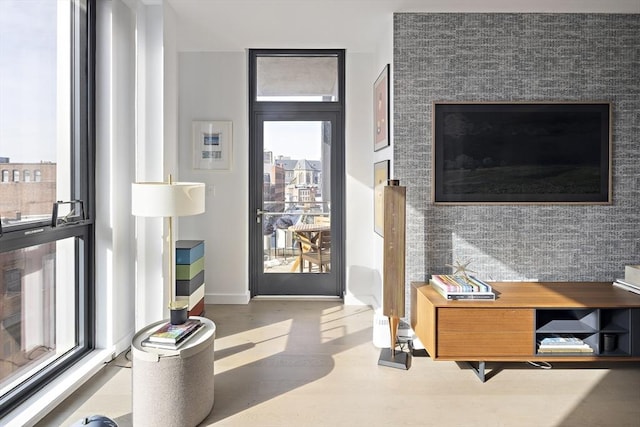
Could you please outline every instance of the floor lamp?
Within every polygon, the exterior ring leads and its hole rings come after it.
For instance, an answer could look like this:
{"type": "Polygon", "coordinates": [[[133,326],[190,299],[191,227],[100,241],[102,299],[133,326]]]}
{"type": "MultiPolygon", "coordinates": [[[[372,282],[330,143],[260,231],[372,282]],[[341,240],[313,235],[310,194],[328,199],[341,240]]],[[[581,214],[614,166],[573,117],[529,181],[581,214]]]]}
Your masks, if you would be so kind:
{"type": "Polygon", "coordinates": [[[190,182],[173,182],[170,174],[167,182],[141,182],[132,184],[132,214],[136,216],[149,217],[163,217],[169,219],[169,253],[170,257],[169,272],[169,283],[168,287],[170,318],[171,324],[181,324],[187,320],[188,301],[175,301],[174,264],[175,245],[173,235],[173,217],[188,216],[203,213],[205,209],[205,184],[190,182]]]}

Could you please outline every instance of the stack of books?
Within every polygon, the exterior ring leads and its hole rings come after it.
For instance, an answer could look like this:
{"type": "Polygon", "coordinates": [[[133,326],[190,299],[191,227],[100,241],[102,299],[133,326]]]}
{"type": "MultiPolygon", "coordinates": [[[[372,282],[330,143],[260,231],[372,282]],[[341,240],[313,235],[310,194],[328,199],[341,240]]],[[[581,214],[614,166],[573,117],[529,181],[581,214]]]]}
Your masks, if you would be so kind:
{"type": "Polygon", "coordinates": [[[617,279],[613,284],[613,285],[625,290],[638,294],[640,294],[640,265],[625,266],[625,279],[617,279]]]}
{"type": "Polygon", "coordinates": [[[593,348],[583,342],[583,340],[571,335],[567,336],[559,335],[546,337],[539,342],[538,353],[593,353],[593,348]]]}
{"type": "Polygon", "coordinates": [[[186,301],[188,304],[188,316],[202,316],[204,309],[205,283],[204,258],[204,241],[200,240],[177,240],[176,245],[176,301],[186,301]]]}
{"type": "Polygon", "coordinates": [[[447,300],[495,300],[495,294],[489,284],[473,276],[451,275],[432,275],[431,280],[431,286],[447,300]]]}
{"type": "Polygon", "coordinates": [[[182,346],[202,327],[202,322],[197,319],[189,319],[184,323],[175,325],[168,322],[162,325],[141,342],[142,345],[146,347],[152,347],[164,349],[175,350],[179,349],[182,346]]]}

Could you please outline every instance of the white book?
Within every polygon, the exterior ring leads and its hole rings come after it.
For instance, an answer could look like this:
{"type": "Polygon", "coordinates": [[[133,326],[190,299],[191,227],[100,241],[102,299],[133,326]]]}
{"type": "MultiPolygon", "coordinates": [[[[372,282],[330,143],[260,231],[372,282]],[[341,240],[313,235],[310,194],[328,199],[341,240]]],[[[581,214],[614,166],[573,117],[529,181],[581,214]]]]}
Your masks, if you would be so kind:
{"type": "Polygon", "coordinates": [[[618,280],[615,282],[613,282],[613,285],[622,289],[635,293],[640,295],[640,288],[622,282],[618,280]]]}
{"type": "Polygon", "coordinates": [[[200,300],[204,298],[205,294],[205,284],[203,283],[200,287],[193,292],[190,296],[176,296],[176,301],[188,301],[188,310],[191,311],[200,300]]]}
{"type": "Polygon", "coordinates": [[[632,284],[640,287],[640,265],[627,265],[629,266],[625,266],[625,282],[630,283],[632,284]]]}

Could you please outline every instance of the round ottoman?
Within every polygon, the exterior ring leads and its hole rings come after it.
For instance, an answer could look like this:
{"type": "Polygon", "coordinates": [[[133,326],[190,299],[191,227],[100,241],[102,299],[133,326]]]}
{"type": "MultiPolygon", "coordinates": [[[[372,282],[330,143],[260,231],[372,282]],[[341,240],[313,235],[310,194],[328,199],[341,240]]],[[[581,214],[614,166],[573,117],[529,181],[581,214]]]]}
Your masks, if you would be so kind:
{"type": "Polygon", "coordinates": [[[135,335],[132,342],[132,411],[133,425],[137,427],[151,426],[178,427],[197,426],[211,412],[214,402],[214,353],[215,325],[211,320],[201,317],[190,317],[202,321],[203,326],[176,351],[141,345],[143,340],[168,320],[159,321],[144,328],[135,335]]]}

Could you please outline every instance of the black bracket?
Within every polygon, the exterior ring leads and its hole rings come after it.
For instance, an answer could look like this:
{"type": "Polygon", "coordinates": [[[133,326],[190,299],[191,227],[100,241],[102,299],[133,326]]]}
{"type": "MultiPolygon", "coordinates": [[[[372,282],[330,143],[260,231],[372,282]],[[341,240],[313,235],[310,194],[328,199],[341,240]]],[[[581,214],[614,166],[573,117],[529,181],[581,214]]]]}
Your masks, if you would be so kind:
{"type": "Polygon", "coordinates": [[[86,218],[84,207],[84,202],[81,200],[73,200],[68,202],[58,201],[53,204],[52,221],[51,226],[54,227],[64,226],[83,222],[86,218]]]}

